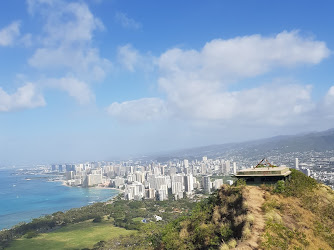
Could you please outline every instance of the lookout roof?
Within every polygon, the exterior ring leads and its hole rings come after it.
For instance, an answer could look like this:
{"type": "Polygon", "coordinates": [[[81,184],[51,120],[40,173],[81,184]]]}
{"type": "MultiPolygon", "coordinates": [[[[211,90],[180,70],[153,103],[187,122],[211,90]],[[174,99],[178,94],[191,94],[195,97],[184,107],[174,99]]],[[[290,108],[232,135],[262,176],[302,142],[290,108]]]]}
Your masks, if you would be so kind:
{"type": "Polygon", "coordinates": [[[284,166],[280,167],[267,167],[251,168],[238,171],[235,175],[237,177],[244,177],[251,176],[253,177],[258,176],[262,177],[263,176],[287,176],[291,174],[291,172],[288,167],[282,167],[284,166]]]}

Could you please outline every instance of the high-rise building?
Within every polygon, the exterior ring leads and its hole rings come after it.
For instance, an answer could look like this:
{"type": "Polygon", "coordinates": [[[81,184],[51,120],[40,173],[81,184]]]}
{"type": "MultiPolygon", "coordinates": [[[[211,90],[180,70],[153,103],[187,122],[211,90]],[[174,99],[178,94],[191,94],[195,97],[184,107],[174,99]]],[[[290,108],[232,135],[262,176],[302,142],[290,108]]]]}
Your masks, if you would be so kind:
{"type": "Polygon", "coordinates": [[[189,167],[189,161],[186,159],[184,159],[184,167],[187,168],[189,167]]]}
{"type": "Polygon", "coordinates": [[[311,173],[310,169],[306,169],[306,174],[308,177],[312,174],[311,173]]]}
{"type": "Polygon", "coordinates": [[[75,172],[73,171],[67,171],[66,174],[66,180],[69,180],[74,179],[75,172]]]}
{"type": "Polygon", "coordinates": [[[63,172],[63,167],[60,163],[58,166],[58,170],[59,172],[63,172]]]}
{"type": "Polygon", "coordinates": [[[230,165],[229,161],[225,161],[227,162],[222,162],[222,174],[224,175],[228,175],[230,172],[230,165]]]}
{"type": "Polygon", "coordinates": [[[53,164],[52,166],[51,164],[51,171],[56,172],[54,171],[58,171],[58,166],[53,164]]]}
{"type": "Polygon", "coordinates": [[[171,176],[176,174],[177,170],[176,167],[172,166],[171,168],[170,166],[170,171],[169,171],[171,176]]]}
{"type": "Polygon", "coordinates": [[[158,199],[161,201],[168,200],[168,192],[167,187],[166,185],[162,185],[161,187],[162,188],[158,190],[158,199]]]}
{"type": "Polygon", "coordinates": [[[299,170],[299,162],[298,158],[295,158],[295,169],[299,170]]]}
{"type": "Polygon", "coordinates": [[[183,192],[182,187],[182,183],[180,182],[172,182],[172,194],[176,194],[180,192],[183,192]]]}
{"type": "Polygon", "coordinates": [[[194,188],[193,181],[193,175],[191,174],[184,176],[185,191],[189,193],[191,193],[192,192],[194,188]]]}
{"type": "Polygon", "coordinates": [[[135,174],[137,183],[138,182],[143,183],[145,180],[145,174],[142,172],[136,171],[135,174]]]}
{"type": "Polygon", "coordinates": [[[211,184],[210,177],[208,176],[204,176],[203,179],[203,186],[204,192],[209,193],[211,192],[211,184]]]}
{"type": "Polygon", "coordinates": [[[203,162],[207,162],[207,156],[203,156],[202,159],[203,162]]]}
{"type": "Polygon", "coordinates": [[[201,165],[201,172],[202,174],[206,174],[207,170],[207,168],[205,164],[203,162],[201,165]]]}
{"type": "Polygon", "coordinates": [[[227,160],[225,163],[226,167],[226,172],[227,170],[226,174],[229,174],[230,172],[230,170],[231,166],[230,161],[227,160]]]}
{"type": "Polygon", "coordinates": [[[150,199],[154,199],[155,197],[155,189],[148,188],[150,189],[145,189],[146,197],[146,198],[150,199]]]}
{"type": "Polygon", "coordinates": [[[233,174],[236,174],[237,170],[236,162],[233,162],[233,174]]]}
{"type": "Polygon", "coordinates": [[[143,184],[138,182],[134,182],[133,184],[127,185],[125,190],[124,193],[124,198],[130,200],[134,200],[132,199],[138,200],[142,199],[145,195],[145,189],[143,184]]]}

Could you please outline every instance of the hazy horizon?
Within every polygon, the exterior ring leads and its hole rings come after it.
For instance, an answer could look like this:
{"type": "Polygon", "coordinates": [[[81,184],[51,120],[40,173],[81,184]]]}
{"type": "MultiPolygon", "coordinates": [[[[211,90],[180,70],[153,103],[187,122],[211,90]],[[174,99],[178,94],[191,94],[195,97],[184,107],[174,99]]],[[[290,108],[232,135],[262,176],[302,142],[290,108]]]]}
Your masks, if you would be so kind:
{"type": "Polygon", "coordinates": [[[59,0],[15,0],[0,2],[0,165],[7,165],[107,160],[209,145],[244,141],[330,129],[334,125],[333,36],[330,23],[334,23],[334,17],[331,12],[334,3],[330,1],[320,4],[313,1],[281,1],[276,3],[260,0],[251,2],[239,1],[182,2],[176,1],[161,2],[151,1],[142,2],[94,0],[67,1],[59,0]]]}

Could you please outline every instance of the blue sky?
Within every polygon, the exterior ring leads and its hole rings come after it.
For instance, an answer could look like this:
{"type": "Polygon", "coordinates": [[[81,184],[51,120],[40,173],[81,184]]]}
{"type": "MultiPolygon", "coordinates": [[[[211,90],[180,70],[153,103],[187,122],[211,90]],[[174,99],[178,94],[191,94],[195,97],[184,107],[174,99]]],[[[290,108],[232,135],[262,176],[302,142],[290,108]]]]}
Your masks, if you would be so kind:
{"type": "Polygon", "coordinates": [[[332,128],[334,119],[333,43],[334,3],[330,1],[164,1],[119,1],[94,0],[88,1],[22,0],[0,1],[0,157],[2,164],[22,164],[105,160],[197,146],[246,140],[332,128]]]}

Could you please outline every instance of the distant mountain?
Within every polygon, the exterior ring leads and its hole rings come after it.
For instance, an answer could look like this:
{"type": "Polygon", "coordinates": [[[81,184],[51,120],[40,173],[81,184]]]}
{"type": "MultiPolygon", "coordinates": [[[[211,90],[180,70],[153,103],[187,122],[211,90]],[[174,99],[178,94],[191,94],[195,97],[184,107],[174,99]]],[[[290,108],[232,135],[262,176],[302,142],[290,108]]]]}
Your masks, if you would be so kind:
{"type": "Polygon", "coordinates": [[[212,145],[187,149],[172,152],[160,155],[157,160],[166,160],[170,158],[182,158],[186,157],[190,159],[193,158],[198,158],[204,155],[210,157],[227,155],[232,153],[245,156],[261,157],[274,152],[279,153],[297,152],[312,151],[321,152],[329,150],[334,150],[334,129],[330,129],[322,132],[313,132],[296,135],[284,135],[268,138],[238,143],[232,143],[212,145]]]}

